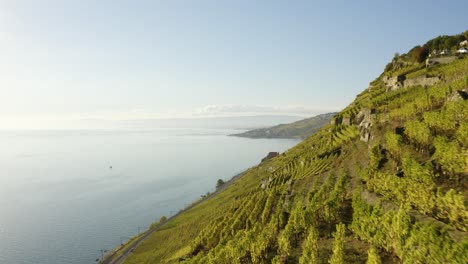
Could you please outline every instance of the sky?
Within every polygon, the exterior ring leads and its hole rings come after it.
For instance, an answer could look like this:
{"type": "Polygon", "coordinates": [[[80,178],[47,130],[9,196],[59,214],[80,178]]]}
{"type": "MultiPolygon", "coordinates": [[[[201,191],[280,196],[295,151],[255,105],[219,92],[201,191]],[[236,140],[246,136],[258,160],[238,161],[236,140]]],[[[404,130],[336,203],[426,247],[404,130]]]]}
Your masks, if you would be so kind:
{"type": "Polygon", "coordinates": [[[66,120],[96,119],[111,120],[187,117],[192,118],[222,116],[265,115],[291,115],[308,116],[342,109],[348,104],[377,77],[396,52],[404,53],[413,47],[439,35],[458,34],[468,29],[468,1],[277,1],[169,0],[165,1],[119,0],[0,0],[0,128],[48,127],[66,120]]]}

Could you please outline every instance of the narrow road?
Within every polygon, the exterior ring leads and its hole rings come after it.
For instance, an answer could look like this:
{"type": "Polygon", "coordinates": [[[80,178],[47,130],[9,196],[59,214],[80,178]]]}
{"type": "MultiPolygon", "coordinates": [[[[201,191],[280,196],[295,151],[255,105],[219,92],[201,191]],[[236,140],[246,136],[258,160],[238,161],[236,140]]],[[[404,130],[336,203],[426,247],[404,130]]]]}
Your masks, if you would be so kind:
{"type": "MultiPolygon", "coordinates": [[[[130,244],[120,255],[116,256],[116,252],[114,252],[110,255],[105,258],[99,263],[106,264],[119,264],[123,263],[136,247],[147,238],[152,234],[158,230],[158,229],[162,224],[158,224],[152,228],[147,230],[137,239],[130,244]]],[[[165,223],[177,215],[177,214],[167,219],[167,221],[163,223],[165,223]]]]}
{"type": "Polygon", "coordinates": [[[106,264],[121,264],[137,246],[153,233],[158,230],[159,225],[156,226],[144,232],[142,236],[141,236],[130,244],[119,256],[115,256],[117,252],[114,252],[106,257],[99,263],[106,264]]]}

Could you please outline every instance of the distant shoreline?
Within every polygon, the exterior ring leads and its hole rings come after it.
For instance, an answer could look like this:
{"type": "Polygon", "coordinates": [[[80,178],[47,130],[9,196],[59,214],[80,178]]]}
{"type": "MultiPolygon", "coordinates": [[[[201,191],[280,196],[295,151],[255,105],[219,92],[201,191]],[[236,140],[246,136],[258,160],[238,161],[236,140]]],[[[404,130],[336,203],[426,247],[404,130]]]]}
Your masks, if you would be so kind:
{"type": "Polygon", "coordinates": [[[251,130],[240,133],[232,134],[228,136],[242,137],[247,138],[258,139],[262,138],[273,139],[296,139],[303,140],[317,131],[324,125],[329,123],[333,117],[338,113],[333,112],[315,116],[290,123],[286,124],[280,124],[275,126],[251,130]]]}

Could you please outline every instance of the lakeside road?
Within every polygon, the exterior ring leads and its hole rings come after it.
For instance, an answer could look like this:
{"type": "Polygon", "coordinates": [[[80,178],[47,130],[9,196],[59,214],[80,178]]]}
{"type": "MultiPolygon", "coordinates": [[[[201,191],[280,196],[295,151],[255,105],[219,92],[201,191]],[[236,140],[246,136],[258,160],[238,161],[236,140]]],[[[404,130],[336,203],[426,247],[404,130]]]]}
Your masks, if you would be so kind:
{"type": "MultiPolygon", "coordinates": [[[[218,193],[224,190],[236,180],[242,176],[246,172],[244,171],[234,176],[229,180],[224,183],[223,185],[218,188],[212,193],[210,195],[196,201],[187,207],[181,210],[174,215],[170,217],[163,223],[158,224],[152,227],[143,233],[128,245],[126,247],[122,252],[119,252],[120,248],[105,256],[103,260],[98,263],[105,264],[119,264],[123,263],[134,250],[144,241],[155,232],[158,231],[161,226],[167,223],[171,220],[175,218],[179,215],[189,210],[195,206],[209,199],[218,193]]],[[[122,244],[120,247],[124,247],[122,244]]]]}
{"type": "Polygon", "coordinates": [[[158,230],[159,225],[158,227],[151,228],[143,233],[144,234],[130,244],[121,254],[117,255],[115,254],[119,251],[115,251],[111,254],[104,258],[100,263],[107,264],[118,264],[123,263],[123,262],[135,248],[149,236],[158,230]]]}

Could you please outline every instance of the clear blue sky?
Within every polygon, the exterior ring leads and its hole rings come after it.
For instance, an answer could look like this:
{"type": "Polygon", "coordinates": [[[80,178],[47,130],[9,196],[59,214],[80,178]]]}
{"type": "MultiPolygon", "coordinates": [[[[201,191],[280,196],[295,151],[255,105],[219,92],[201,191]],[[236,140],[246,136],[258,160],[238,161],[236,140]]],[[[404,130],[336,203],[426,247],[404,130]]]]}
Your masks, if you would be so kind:
{"type": "Polygon", "coordinates": [[[22,122],[49,120],[89,118],[122,119],[133,118],[241,115],[258,114],[292,114],[311,115],[315,113],[342,109],[379,74],[395,52],[403,52],[436,36],[460,33],[468,29],[468,1],[219,1],[191,1],[83,0],[31,1],[16,0],[12,1],[0,1],[0,118],[5,126],[18,126],[22,122]]]}

